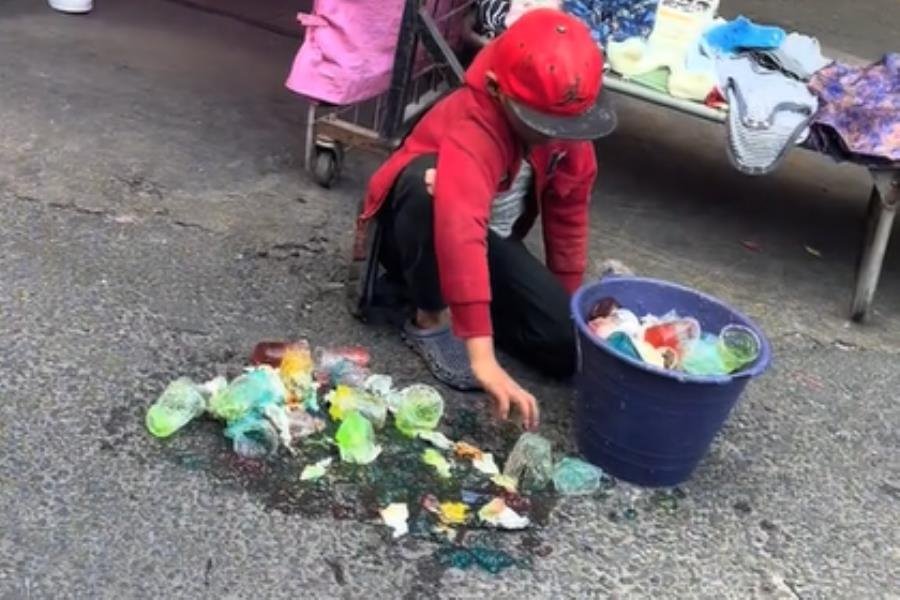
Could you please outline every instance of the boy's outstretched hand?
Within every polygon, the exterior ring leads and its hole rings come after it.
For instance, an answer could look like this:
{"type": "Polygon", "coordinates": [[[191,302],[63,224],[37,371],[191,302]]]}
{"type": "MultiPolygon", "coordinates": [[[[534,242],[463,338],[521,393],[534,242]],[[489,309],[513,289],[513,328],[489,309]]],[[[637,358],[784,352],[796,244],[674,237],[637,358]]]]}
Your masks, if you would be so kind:
{"type": "Polygon", "coordinates": [[[466,344],[470,360],[472,371],[475,377],[492,399],[495,419],[504,420],[509,419],[510,407],[515,407],[522,416],[524,427],[529,430],[535,430],[539,424],[539,410],[537,402],[534,396],[521,387],[498,363],[494,354],[492,338],[488,337],[466,339],[466,344]]]}
{"type": "MultiPolygon", "coordinates": [[[[495,419],[508,420],[511,407],[515,407],[522,416],[523,426],[530,431],[536,429],[539,424],[539,408],[534,396],[521,387],[498,363],[494,353],[493,340],[490,336],[466,339],[466,346],[472,371],[475,377],[492,399],[495,419]]],[[[433,196],[436,176],[436,170],[432,168],[425,171],[424,178],[427,191],[433,196]]]]}

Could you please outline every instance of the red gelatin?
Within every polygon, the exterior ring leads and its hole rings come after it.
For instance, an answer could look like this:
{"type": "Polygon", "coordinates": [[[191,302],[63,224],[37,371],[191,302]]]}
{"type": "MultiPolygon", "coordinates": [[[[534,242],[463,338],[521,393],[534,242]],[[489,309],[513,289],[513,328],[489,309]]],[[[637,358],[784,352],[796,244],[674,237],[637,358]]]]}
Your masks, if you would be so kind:
{"type": "Polygon", "coordinates": [[[300,345],[295,342],[279,341],[264,341],[256,344],[251,354],[250,361],[250,365],[268,365],[274,368],[279,368],[285,353],[289,348],[301,349],[300,345]]]}

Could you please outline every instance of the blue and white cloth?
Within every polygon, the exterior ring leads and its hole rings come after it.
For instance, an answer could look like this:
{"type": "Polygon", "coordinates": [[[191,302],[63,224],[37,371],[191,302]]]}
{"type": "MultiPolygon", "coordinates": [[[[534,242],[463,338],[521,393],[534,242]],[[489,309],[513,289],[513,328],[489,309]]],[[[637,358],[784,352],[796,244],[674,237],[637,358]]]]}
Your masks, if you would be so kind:
{"type": "Polygon", "coordinates": [[[619,42],[633,37],[648,38],[654,26],[658,0],[563,0],[562,5],[563,10],[581,19],[589,26],[596,41],[605,46],[609,40],[619,42]]]}

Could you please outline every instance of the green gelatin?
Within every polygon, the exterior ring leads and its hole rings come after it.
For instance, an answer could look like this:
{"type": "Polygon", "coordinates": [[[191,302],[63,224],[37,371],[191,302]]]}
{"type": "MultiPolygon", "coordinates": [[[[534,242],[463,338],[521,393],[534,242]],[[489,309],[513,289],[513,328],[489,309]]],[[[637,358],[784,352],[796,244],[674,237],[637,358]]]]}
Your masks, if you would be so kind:
{"type": "Polygon", "coordinates": [[[402,396],[398,401],[398,405],[395,417],[395,422],[397,429],[407,436],[414,437],[418,431],[435,429],[439,423],[444,411],[444,402],[439,392],[431,386],[416,384],[406,388],[401,392],[402,396]]]}
{"type": "Polygon", "coordinates": [[[728,371],[719,352],[718,345],[718,337],[712,334],[706,333],[689,344],[682,359],[682,367],[684,371],[692,375],[703,376],[711,376],[726,375],[728,371]]]}
{"type": "Polygon", "coordinates": [[[205,401],[198,387],[188,378],[183,377],[175,380],[166,388],[158,400],[151,406],[146,415],[146,425],[149,432],[156,437],[163,438],[170,436],[202,413],[205,409],[205,401]]]}
{"type": "Polygon", "coordinates": [[[760,340],[755,332],[744,326],[732,324],[722,329],[719,336],[717,348],[722,361],[727,372],[732,373],[740,370],[754,362],[760,354],[760,340]]]}
{"type": "Polygon", "coordinates": [[[286,390],[277,372],[269,367],[262,366],[248,370],[234,380],[222,391],[213,395],[210,401],[210,411],[213,415],[230,423],[242,419],[252,411],[262,411],[268,403],[283,403],[286,395],[286,390]]]}
{"type": "Polygon", "coordinates": [[[369,464],[381,453],[381,447],[375,444],[375,438],[374,429],[370,421],[356,411],[352,411],[346,414],[335,435],[335,440],[339,449],[341,460],[345,462],[359,464],[369,464]]]}

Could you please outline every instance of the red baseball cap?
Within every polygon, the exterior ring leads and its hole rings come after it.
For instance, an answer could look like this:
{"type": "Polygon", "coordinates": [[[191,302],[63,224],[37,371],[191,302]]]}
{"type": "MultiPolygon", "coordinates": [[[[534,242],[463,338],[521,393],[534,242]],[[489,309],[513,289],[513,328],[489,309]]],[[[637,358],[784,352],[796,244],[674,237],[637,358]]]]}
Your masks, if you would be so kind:
{"type": "Polygon", "coordinates": [[[493,42],[491,67],[495,74],[500,91],[509,99],[513,110],[526,125],[547,136],[558,139],[594,139],[608,135],[616,127],[616,115],[601,93],[604,60],[601,48],[593,39],[587,26],[577,18],[555,9],[535,9],[524,14],[493,42]]]}

